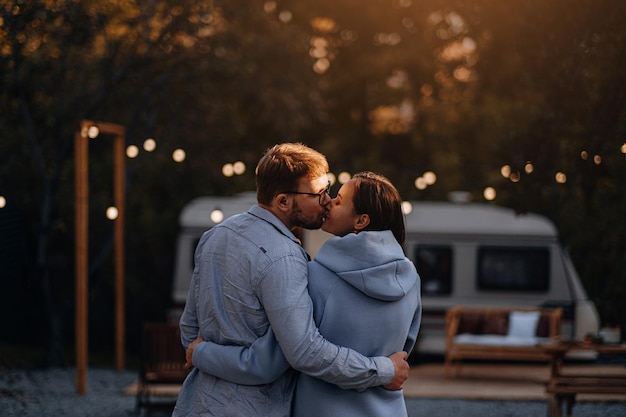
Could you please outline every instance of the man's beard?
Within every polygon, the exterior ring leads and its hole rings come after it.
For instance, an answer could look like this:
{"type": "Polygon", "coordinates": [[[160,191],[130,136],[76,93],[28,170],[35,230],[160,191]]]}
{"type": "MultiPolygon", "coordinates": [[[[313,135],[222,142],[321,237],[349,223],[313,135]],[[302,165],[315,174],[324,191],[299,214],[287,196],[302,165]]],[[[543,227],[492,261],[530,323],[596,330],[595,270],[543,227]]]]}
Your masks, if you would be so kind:
{"type": "Polygon", "coordinates": [[[323,210],[317,217],[308,217],[304,216],[302,211],[294,201],[293,210],[290,219],[291,223],[293,227],[299,227],[312,230],[321,228],[325,218],[327,210],[323,210]]]}

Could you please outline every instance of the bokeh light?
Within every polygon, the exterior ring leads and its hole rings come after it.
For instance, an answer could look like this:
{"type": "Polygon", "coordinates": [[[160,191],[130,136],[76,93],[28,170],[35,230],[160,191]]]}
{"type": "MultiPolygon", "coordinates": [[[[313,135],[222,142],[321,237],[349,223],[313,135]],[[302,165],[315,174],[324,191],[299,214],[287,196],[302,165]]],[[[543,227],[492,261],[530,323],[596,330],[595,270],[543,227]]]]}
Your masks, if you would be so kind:
{"type": "Polygon", "coordinates": [[[107,219],[112,220],[114,220],[118,218],[119,214],[117,207],[113,206],[109,206],[106,210],[106,215],[107,219]]]}
{"type": "Polygon", "coordinates": [[[223,165],[222,170],[222,174],[226,177],[232,177],[234,174],[234,167],[232,163],[227,163],[223,165]]]}
{"type": "Polygon", "coordinates": [[[326,58],[320,58],[322,59],[317,59],[313,66],[313,69],[316,74],[323,74],[329,69],[330,65],[330,61],[326,58]]]}
{"type": "Polygon", "coordinates": [[[501,175],[505,178],[509,178],[509,177],[511,173],[511,167],[508,165],[503,165],[500,170],[501,175]]]}
{"type": "Polygon", "coordinates": [[[179,149],[174,150],[172,154],[172,158],[175,162],[179,163],[184,161],[186,158],[186,153],[183,149],[177,148],[179,149]]]}
{"type": "Polygon", "coordinates": [[[287,23],[292,20],[293,15],[292,14],[290,11],[281,11],[278,16],[280,21],[284,23],[287,23]]]}
{"type": "Polygon", "coordinates": [[[127,157],[132,159],[137,157],[139,152],[139,148],[135,145],[129,145],[126,150],[126,153],[127,157]]]}
{"type": "Polygon", "coordinates": [[[246,167],[245,163],[241,161],[238,161],[233,164],[233,170],[234,174],[238,175],[242,175],[246,171],[246,167]]]}
{"type": "Polygon", "coordinates": [[[496,197],[496,190],[492,187],[486,187],[483,192],[483,197],[488,201],[493,201],[496,197]]]}
{"type": "Polygon", "coordinates": [[[143,144],[143,147],[145,151],[150,152],[154,151],[156,148],[156,142],[154,139],[150,138],[149,138],[145,140],[143,144]]]}
{"type": "Polygon", "coordinates": [[[334,173],[330,172],[328,172],[327,175],[329,182],[330,180],[331,185],[334,185],[337,181],[337,179],[334,173]]]}
{"type": "Polygon", "coordinates": [[[5,197],[4,196],[0,196],[0,208],[4,208],[5,207],[7,202],[5,197]]]}
{"type": "Polygon", "coordinates": [[[87,136],[92,139],[96,138],[99,134],[99,128],[96,126],[93,125],[89,127],[87,131],[87,136]]]}
{"type": "Polygon", "coordinates": [[[328,40],[323,37],[315,36],[317,37],[312,37],[310,41],[311,47],[309,51],[309,55],[313,58],[318,59],[324,58],[328,56],[328,40]]]}
{"type": "Polygon", "coordinates": [[[264,3],[264,10],[266,13],[270,13],[276,10],[276,2],[274,1],[268,1],[264,3]]]}
{"type": "Polygon", "coordinates": [[[530,174],[534,171],[534,167],[532,163],[529,161],[527,161],[524,167],[524,170],[526,174],[530,174]]]}
{"type": "Polygon", "coordinates": [[[413,206],[411,202],[407,201],[403,201],[401,207],[402,207],[402,211],[404,215],[407,215],[411,213],[413,209],[413,206]]]}
{"type": "Polygon", "coordinates": [[[436,183],[437,177],[435,173],[431,171],[428,171],[423,174],[424,181],[425,180],[427,184],[428,185],[430,186],[436,183]]]}
{"type": "Polygon", "coordinates": [[[566,183],[567,179],[566,174],[560,171],[555,174],[555,179],[557,183],[562,184],[566,183]]]}
{"type": "Polygon", "coordinates": [[[351,178],[351,174],[345,171],[342,172],[338,174],[338,181],[340,184],[344,184],[350,180],[351,178]]]}
{"type": "Polygon", "coordinates": [[[214,209],[216,210],[211,211],[210,215],[210,219],[215,223],[219,223],[223,221],[224,217],[224,215],[223,211],[219,209],[214,209]]]}
{"type": "Polygon", "coordinates": [[[421,177],[416,178],[414,183],[416,188],[419,190],[423,190],[427,188],[428,185],[426,180],[424,177],[420,176],[421,177]]]}

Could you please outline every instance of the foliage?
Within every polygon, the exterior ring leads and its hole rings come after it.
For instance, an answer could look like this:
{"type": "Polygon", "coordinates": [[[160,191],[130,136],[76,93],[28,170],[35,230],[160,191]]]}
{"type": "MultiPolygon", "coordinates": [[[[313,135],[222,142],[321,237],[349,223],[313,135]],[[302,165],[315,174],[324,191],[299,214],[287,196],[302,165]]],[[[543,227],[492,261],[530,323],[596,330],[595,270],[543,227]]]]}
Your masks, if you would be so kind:
{"type": "MultiPolygon", "coordinates": [[[[25,246],[21,268],[10,268],[10,279],[22,281],[23,319],[14,325],[36,329],[29,342],[48,343],[49,363],[61,362],[63,348],[72,340],[73,296],[73,135],[79,120],[90,119],[126,125],[128,144],[140,147],[138,158],[127,159],[127,303],[129,343],[135,349],[141,321],[164,318],[169,307],[177,217],[183,205],[195,196],[229,194],[254,188],[254,166],[264,148],[284,140],[302,140],[327,154],[334,172],[372,169],[389,176],[406,199],[442,199],[453,190],[469,190],[477,201],[487,185],[498,190],[495,203],[552,217],[603,320],[626,324],[618,306],[626,291],[626,164],[622,147],[626,136],[625,37],[626,5],[609,0],[496,2],[492,0],[371,0],[266,1],[120,0],[7,0],[0,7],[0,193],[23,221],[25,246]],[[222,164],[242,160],[248,168],[242,176],[223,177],[222,164]],[[437,183],[418,191],[413,182],[427,170],[437,174],[437,183]],[[170,156],[177,147],[186,150],[186,161],[176,164],[170,156]],[[157,148],[151,153],[142,149],[145,138],[156,138],[157,148]],[[513,175],[502,176],[501,166],[508,165],[513,175]],[[557,173],[565,174],[566,183],[554,181],[557,173]]],[[[112,225],[101,216],[112,197],[111,147],[106,137],[90,142],[90,326],[100,330],[91,334],[92,349],[110,346],[113,333],[112,225]]]]}
{"type": "MultiPolygon", "coordinates": [[[[61,362],[64,340],[71,337],[73,274],[73,228],[72,147],[75,128],[83,118],[127,125],[127,143],[140,145],[146,137],[157,137],[159,152],[144,154],[129,162],[127,230],[129,254],[128,276],[131,343],[141,321],[163,315],[168,302],[172,265],[174,249],[177,216],[183,204],[196,195],[233,192],[220,173],[222,162],[242,159],[252,166],[262,150],[277,140],[278,133],[295,135],[309,121],[301,88],[285,88],[286,94],[277,94],[282,84],[296,80],[266,68],[268,56],[277,67],[301,67],[293,58],[293,48],[300,50],[302,36],[265,15],[264,11],[231,2],[228,7],[216,8],[209,2],[179,1],[174,4],[162,1],[42,1],[10,1],[2,6],[1,37],[3,88],[2,105],[3,194],[25,214],[27,240],[28,268],[23,277],[26,287],[36,289],[30,302],[36,311],[34,343],[49,341],[49,363],[61,362]],[[176,166],[168,155],[180,146],[193,156],[187,164],[176,166]],[[284,41],[280,49],[267,40],[284,41]],[[233,20],[233,14],[248,9],[246,13],[233,20]]],[[[101,346],[112,334],[111,225],[103,220],[102,209],[111,203],[111,149],[104,140],[90,143],[90,284],[91,328],[108,329],[92,335],[93,346],[101,346]]]]}

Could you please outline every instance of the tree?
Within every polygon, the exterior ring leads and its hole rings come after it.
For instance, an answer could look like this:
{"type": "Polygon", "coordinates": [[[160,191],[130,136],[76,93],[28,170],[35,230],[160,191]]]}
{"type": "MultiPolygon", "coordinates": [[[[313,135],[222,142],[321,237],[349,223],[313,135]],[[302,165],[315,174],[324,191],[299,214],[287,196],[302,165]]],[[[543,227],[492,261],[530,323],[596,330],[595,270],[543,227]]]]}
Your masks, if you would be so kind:
{"type": "MultiPolygon", "coordinates": [[[[327,153],[333,172],[371,169],[389,176],[406,199],[443,199],[450,190],[468,190],[478,201],[487,185],[496,188],[498,204],[547,215],[555,221],[592,298],[605,318],[613,317],[626,288],[625,193],[624,135],[626,122],[624,55],[626,6],[609,0],[507,2],[442,0],[304,1],[175,1],[8,0],[0,8],[0,70],[3,86],[0,92],[0,191],[24,225],[26,259],[32,260],[22,286],[38,293],[34,299],[25,298],[24,308],[39,312],[31,316],[37,344],[48,340],[49,363],[59,363],[73,313],[73,165],[72,140],[76,123],[84,118],[126,125],[128,145],[138,146],[139,156],[128,160],[127,235],[128,341],[136,344],[140,321],[163,318],[170,303],[170,284],[178,214],[185,203],[196,196],[229,194],[254,188],[253,168],[265,148],[283,140],[301,140],[327,153]],[[248,166],[244,175],[228,178],[221,174],[223,163],[242,161],[248,166]],[[427,170],[436,173],[436,183],[418,191],[413,182],[427,170]],[[176,148],[186,151],[186,159],[178,164],[170,157],[176,148]],[[154,152],[142,150],[147,137],[157,140],[154,152]],[[513,174],[501,175],[506,164],[513,174]]],[[[101,214],[110,201],[111,153],[106,140],[91,142],[90,302],[101,315],[89,317],[100,329],[112,329],[111,226],[101,214]]],[[[93,348],[107,345],[112,330],[93,334],[93,348]]]]}
{"type": "MultiPolygon", "coordinates": [[[[297,74],[287,77],[265,63],[269,55],[273,65],[290,67],[293,47],[300,44],[297,28],[284,30],[279,18],[261,9],[230,1],[216,6],[209,2],[179,1],[174,4],[163,1],[41,1],[11,1],[2,6],[0,47],[3,82],[1,123],[3,129],[3,179],[10,202],[17,202],[27,221],[28,257],[35,260],[28,274],[27,286],[41,290],[32,305],[41,305],[42,332],[35,332],[35,341],[49,341],[47,363],[62,364],[64,325],[72,315],[72,230],[73,224],[72,153],[73,133],[81,119],[103,120],[128,126],[128,142],[140,145],[146,137],[157,137],[160,152],[142,156],[129,164],[129,250],[143,246],[139,259],[131,259],[128,277],[131,296],[150,299],[150,286],[141,283],[148,275],[167,286],[172,259],[154,253],[172,253],[178,209],[196,194],[227,192],[220,172],[222,161],[242,157],[236,149],[249,148],[244,158],[248,163],[275,140],[278,132],[295,135],[307,122],[306,102],[301,95],[307,88],[284,88],[292,93],[274,94],[275,83],[303,82],[297,74]],[[187,167],[173,167],[169,153],[179,146],[196,157],[187,167]],[[284,48],[277,49],[268,39],[282,36],[284,48]],[[166,228],[154,228],[160,220],[170,225],[166,228]],[[174,175],[162,176],[163,170],[173,171],[174,175]],[[4,178],[19,178],[14,184],[4,178]]],[[[105,145],[93,144],[91,152],[99,155],[91,160],[92,213],[91,220],[90,300],[101,313],[90,318],[107,322],[107,292],[112,291],[105,260],[110,250],[111,227],[102,220],[101,209],[109,203],[110,153],[105,145]]],[[[97,343],[102,332],[94,334],[97,343]]]]}

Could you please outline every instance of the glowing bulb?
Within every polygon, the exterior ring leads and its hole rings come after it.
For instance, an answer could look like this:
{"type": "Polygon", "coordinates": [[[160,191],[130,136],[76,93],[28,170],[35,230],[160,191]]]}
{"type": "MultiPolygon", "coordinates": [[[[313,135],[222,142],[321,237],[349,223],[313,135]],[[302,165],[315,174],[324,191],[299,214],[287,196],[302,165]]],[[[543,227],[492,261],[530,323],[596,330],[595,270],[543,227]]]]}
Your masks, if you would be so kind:
{"type": "Polygon", "coordinates": [[[172,154],[172,158],[174,161],[179,163],[184,161],[186,158],[186,152],[182,149],[178,148],[180,149],[173,150],[175,151],[172,154]]]}
{"type": "Polygon", "coordinates": [[[114,220],[118,218],[119,213],[117,208],[113,206],[111,206],[106,209],[106,217],[110,220],[114,220]]]}
{"type": "Polygon", "coordinates": [[[526,174],[530,174],[534,171],[534,167],[532,163],[531,162],[527,162],[525,165],[524,169],[526,174]]]}
{"type": "Polygon", "coordinates": [[[414,181],[415,186],[418,190],[422,190],[426,189],[428,185],[424,177],[419,177],[414,181]]]}
{"type": "Polygon", "coordinates": [[[234,168],[233,164],[229,163],[227,163],[223,165],[222,170],[222,174],[226,177],[232,177],[234,174],[234,168]]]}
{"type": "Polygon", "coordinates": [[[350,180],[351,179],[351,175],[347,172],[343,171],[338,175],[338,179],[339,183],[344,184],[350,180]]]}
{"type": "Polygon", "coordinates": [[[210,214],[210,218],[215,224],[222,222],[224,218],[224,213],[219,209],[214,209],[210,214]]]}
{"type": "Polygon", "coordinates": [[[143,144],[143,147],[145,151],[150,152],[154,151],[156,147],[156,142],[154,139],[150,138],[149,138],[145,140],[143,144]]]}
{"type": "Polygon", "coordinates": [[[432,185],[436,182],[437,178],[435,173],[431,171],[428,171],[423,174],[424,181],[425,180],[427,185],[432,185]]]}
{"type": "Polygon", "coordinates": [[[233,164],[233,170],[234,174],[238,175],[242,175],[245,172],[246,168],[245,163],[241,161],[238,161],[233,164]]]}
{"type": "Polygon", "coordinates": [[[97,126],[93,126],[93,125],[89,127],[87,131],[87,136],[92,139],[96,138],[99,134],[99,129],[97,126]]]}
{"type": "Polygon", "coordinates": [[[496,195],[496,190],[492,187],[486,187],[484,190],[483,195],[485,199],[489,201],[493,201],[495,199],[496,195]]]}
{"type": "Polygon", "coordinates": [[[135,145],[129,145],[126,150],[126,153],[127,157],[132,159],[137,157],[139,152],[139,148],[135,145]]]}

